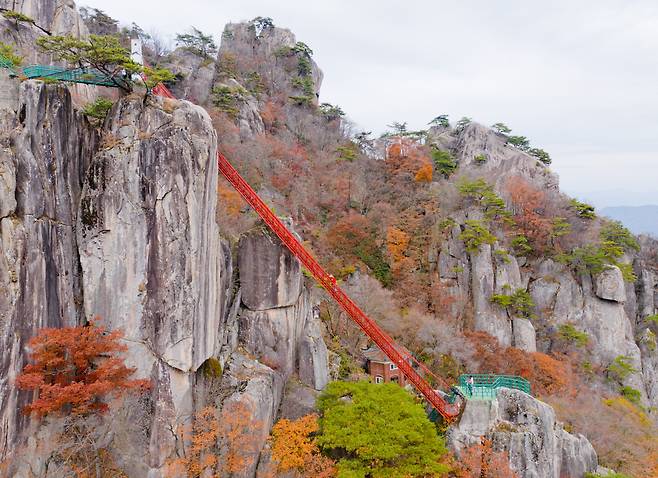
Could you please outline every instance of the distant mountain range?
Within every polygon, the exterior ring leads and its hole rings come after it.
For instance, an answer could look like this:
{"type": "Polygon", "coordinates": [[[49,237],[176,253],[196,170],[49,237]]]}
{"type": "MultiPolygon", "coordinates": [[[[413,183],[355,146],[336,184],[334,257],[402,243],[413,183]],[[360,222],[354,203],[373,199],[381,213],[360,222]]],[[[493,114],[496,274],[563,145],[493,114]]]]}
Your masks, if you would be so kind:
{"type": "Polygon", "coordinates": [[[606,207],[599,210],[599,213],[604,216],[621,221],[627,227],[635,234],[648,233],[658,238],[658,205],[645,205],[643,206],[622,206],[606,207]]]}

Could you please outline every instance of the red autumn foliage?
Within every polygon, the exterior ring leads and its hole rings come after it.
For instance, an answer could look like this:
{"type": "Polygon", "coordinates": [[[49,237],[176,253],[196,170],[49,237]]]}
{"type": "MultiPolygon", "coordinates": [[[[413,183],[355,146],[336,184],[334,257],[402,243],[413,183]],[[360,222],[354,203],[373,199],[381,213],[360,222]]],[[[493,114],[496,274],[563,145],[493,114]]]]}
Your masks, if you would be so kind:
{"type": "Polygon", "coordinates": [[[266,102],[263,108],[260,113],[263,121],[268,131],[272,131],[279,127],[281,124],[285,123],[285,114],[281,105],[271,100],[266,102]]]}
{"type": "Polygon", "coordinates": [[[371,243],[373,239],[372,227],[369,221],[365,216],[355,213],[351,213],[338,221],[327,233],[327,241],[334,251],[340,256],[354,258],[354,253],[358,248],[371,243]]]}
{"type": "Polygon", "coordinates": [[[456,468],[454,472],[457,478],[518,478],[518,475],[510,469],[508,453],[503,451],[498,452],[493,450],[492,441],[487,439],[482,438],[481,444],[472,445],[461,452],[459,459],[456,463],[456,468]]]}
{"type": "Polygon", "coordinates": [[[505,348],[501,347],[495,338],[484,332],[464,332],[465,336],[475,348],[479,366],[478,373],[489,373],[511,375],[518,375],[525,378],[531,382],[533,394],[543,396],[558,393],[566,392],[573,389],[574,376],[568,362],[560,360],[539,352],[529,353],[513,347],[505,348]]]}
{"type": "Polygon", "coordinates": [[[536,188],[518,175],[509,179],[506,186],[515,213],[514,218],[516,226],[521,234],[525,235],[533,246],[534,250],[537,254],[541,254],[546,251],[549,241],[553,225],[552,217],[546,214],[546,196],[544,192],[536,188]]]}
{"type": "Polygon", "coordinates": [[[420,167],[416,173],[415,177],[415,181],[420,182],[428,182],[428,183],[432,181],[433,174],[433,170],[431,164],[427,163],[420,167]]]}
{"type": "Polygon", "coordinates": [[[104,400],[107,396],[118,397],[131,390],[143,390],[149,386],[149,380],[131,380],[130,377],[136,369],[127,367],[117,354],[126,350],[126,346],[120,343],[122,336],[121,330],[109,332],[94,323],[85,326],[62,328],[43,328],[29,341],[30,357],[31,363],[25,366],[22,373],[16,380],[17,387],[22,390],[37,391],[37,397],[32,403],[24,407],[24,412],[28,414],[33,413],[38,416],[59,412],[81,415],[104,412],[108,409],[108,405],[104,400]]]}

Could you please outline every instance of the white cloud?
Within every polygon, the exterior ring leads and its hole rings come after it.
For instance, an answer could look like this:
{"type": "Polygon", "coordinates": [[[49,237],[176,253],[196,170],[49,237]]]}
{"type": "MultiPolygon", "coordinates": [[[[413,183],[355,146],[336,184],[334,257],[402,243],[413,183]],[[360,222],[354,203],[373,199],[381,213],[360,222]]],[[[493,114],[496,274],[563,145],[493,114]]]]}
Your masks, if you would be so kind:
{"type": "Polygon", "coordinates": [[[101,9],[125,23],[136,22],[148,31],[158,30],[172,37],[192,25],[219,37],[225,23],[250,19],[260,15],[272,17],[277,25],[289,28],[315,51],[315,59],[326,74],[321,99],[340,105],[362,128],[379,132],[391,121],[408,121],[412,128],[421,128],[438,113],[449,113],[454,120],[466,115],[484,123],[503,121],[554,156],[554,167],[569,192],[576,193],[617,188],[653,193],[658,183],[658,63],[654,61],[658,45],[658,5],[655,1],[595,0],[541,2],[472,0],[468,2],[417,0],[403,3],[391,0],[334,0],[330,2],[247,0],[236,1],[180,0],[84,0],[80,3],[101,9]]]}

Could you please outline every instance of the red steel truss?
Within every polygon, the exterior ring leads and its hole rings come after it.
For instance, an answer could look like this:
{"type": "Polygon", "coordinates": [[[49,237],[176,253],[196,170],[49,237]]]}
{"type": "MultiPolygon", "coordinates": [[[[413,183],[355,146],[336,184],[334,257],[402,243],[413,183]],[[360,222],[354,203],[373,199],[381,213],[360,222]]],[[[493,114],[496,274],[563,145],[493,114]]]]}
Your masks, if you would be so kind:
{"type": "MultiPolygon", "coordinates": [[[[421,376],[409,362],[410,358],[408,354],[404,354],[390,337],[351,300],[347,294],[338,286],[334,277],[327,273],[283,223],[272,211],[222,154],[217,154],[219,169],[224,176],[290,251],[344,310],[348,315],[402,372],[424,397],[443,417],[448,422],[455,420],[461,411],[461,402],[450,403],[421,376]]],[[[154,94],[170,98],[175,98],[165,86],[160,84],[153,89],[154,94]]]]}

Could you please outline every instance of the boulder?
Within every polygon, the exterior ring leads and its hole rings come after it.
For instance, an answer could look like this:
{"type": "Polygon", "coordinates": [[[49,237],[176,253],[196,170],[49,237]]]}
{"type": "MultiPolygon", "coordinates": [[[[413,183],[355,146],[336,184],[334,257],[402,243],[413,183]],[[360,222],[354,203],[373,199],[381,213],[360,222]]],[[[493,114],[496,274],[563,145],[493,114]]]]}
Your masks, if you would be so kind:
{"type": "Polygon", "coordinates": [[[280,243],[279,239],[259,230],[255,230],[240,239],[238,247],[238,263],[243,305],[253,311],[259,311],[281,307],[288,307],[294,305],[299,299],[302,288],[302,279],[301,266],[295,257],[280,243]]]}
{"type": "Polygon", "coordinates": [[[464,412],[458,425],[448,431],[448,444],[459,455],[464,448],[479,442],[482,436],[490,439],[495,450],[509,453],[510,468],[522,478],[581,478],[585,472],[594,472],[597,466],[597,456],[592,446],[584,436],[569,434],[556,420],[554,410],[548,405],[518,390],[498,389],[496,398],[491,401],[468,400],[464,412]]]}
{"type": "Polygon", "coordinates": [[[626,299],[626,294],[624,280],[621,272],[619,268],[615,266],[612,266],[597,275],[595,281],[595,293],[599,298],[616,302],[624,303],[626,299]]]}

